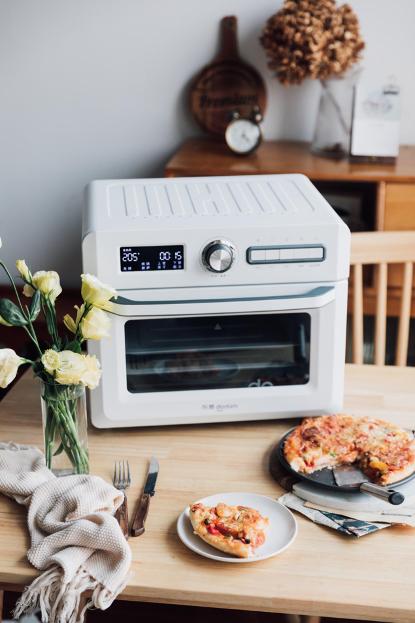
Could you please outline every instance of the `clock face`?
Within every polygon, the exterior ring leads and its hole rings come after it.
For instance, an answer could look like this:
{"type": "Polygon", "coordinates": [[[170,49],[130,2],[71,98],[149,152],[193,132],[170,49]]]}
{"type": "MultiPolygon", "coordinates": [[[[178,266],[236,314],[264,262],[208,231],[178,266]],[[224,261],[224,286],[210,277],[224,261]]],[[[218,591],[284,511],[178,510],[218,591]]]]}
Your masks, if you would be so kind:
{"type": "Polygon", "coordinates": [[[230,149],[235,152],[241,154],[246,154],[254,150],[259,144],[261,140],[261,131],[259,125],[249,120],[243,119],[238,119],[231,121],[226,130],[225,136],[226,142],[230,149]]]}

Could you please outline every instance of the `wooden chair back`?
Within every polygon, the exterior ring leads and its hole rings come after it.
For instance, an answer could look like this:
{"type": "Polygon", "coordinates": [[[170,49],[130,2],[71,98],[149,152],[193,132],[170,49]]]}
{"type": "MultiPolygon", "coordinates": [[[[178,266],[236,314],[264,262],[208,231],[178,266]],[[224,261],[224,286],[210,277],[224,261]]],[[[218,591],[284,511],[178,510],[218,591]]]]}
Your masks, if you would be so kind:
{"type": "Polygon", "coordinates": [[[375,313],[374,360],[375,365],[384,365],[386,352],[387,302],[388,290],[387,286],[388,270],[388,264],[403,264],[402,286],[400,294],[400,306],[395,364],[399,366],[405,366],[407,361],[410,322],[413,276],[413,265],[415,261],[415,231],[404,231],[394,232],[368,232],[352,234],[351,255],[351,276],[353,281],[352,310],[352,357],[353,363],[362,364],[364,343],[363,328],[364,308],[363,301],[364,297],[363,288],[363,265],[375,265],[374,278],[375,294],[376,298],[375,313]]]}

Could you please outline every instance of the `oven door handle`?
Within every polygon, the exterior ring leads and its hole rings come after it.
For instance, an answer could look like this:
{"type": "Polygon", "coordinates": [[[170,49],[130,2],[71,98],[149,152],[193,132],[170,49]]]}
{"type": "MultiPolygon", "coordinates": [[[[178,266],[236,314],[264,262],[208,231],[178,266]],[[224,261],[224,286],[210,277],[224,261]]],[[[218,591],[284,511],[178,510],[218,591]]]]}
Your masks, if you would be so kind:
{"type": "Polygon", "coordinates": [[[335,286],[318,286],[304,293],[296,294],[268,296],[212,299],[170,300],[156,300],[136,301],[119,296],[113,303],[112,313],[121,316],[133,317],[154,316],[171,316],[208,315],[220,313],[224,314],[275,311],[293,311],[306,309],[321,308],[334,300],[335,294],[335,286]],[[199,308],[201,304],[206,306],[203,311],[199,308]]]}

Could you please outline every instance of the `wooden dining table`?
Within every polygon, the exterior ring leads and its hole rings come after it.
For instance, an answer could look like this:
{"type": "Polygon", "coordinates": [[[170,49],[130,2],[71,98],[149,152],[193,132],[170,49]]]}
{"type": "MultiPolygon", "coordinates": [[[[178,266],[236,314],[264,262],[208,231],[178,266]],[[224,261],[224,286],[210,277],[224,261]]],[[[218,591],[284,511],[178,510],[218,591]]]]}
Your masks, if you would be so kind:
{"type": "MultiPolygon", "coordinates": [[[[129,459],[133,482],[127,492],[131,512],[142,489],[150,456],[158,456],[160,468],[156,494],[152,500],[144,535],[129,540],[133,559],[130,580],[119,598],[134,601],[176,604],[233,609],[409,623],[415,622],[415,529],[401,526],[391,527],[357,539],[313,523],[297,514],[298,536],[290,548],[274,558],[250,564],[232,565],[204,558],[186,548],[178,538],[176,524],[178,516],[189,503],[210,494],[234,491],[254,492],[277,498],[284,492],[269,474],[268,463],[270,451],[282,434],[294,423],[291,419],[237,423],[166,427],[100,430],[91,428],[89,434],[91,472],[111,480],[114,460],[129,459]]],[[[357,415],[385,418],[406,427],[415,427],[415,368],[346,365],[344,410],[357,415]]],[[[39,573],[27,561],[26,554],[29,544],[24,508],[4,496],[0,496],[0,589],[21,590],[39,573]]],[[[0,440],[42,446],[42,435],[38,384],[30,371],[25,373],[0,404],[0,440]]]]}

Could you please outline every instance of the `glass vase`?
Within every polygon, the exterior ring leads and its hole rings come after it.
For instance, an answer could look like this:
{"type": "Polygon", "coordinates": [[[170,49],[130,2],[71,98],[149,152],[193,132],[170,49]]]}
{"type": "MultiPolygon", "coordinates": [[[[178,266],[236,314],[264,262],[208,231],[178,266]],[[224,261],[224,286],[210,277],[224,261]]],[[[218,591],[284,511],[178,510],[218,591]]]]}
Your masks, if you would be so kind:
{"type": "Polygon", "coordinates": [[[89,472],[88,440],[87,433],[87,416],[85,387],[81,385],[62,385],[45,383],[41,380],[41,401],[45,459],[47,465],[55,475],[60,476],[75,474],[84,474],[89,472]]]}
{"type": "Polygon", "coordinates": [[[349,156],[350,150],[350,145],[354,89],[360,71],[356,70],[341,77],[336,77],[321,81],[322,88],[311,151],[317,155],[338,160],[349,156]]]}

